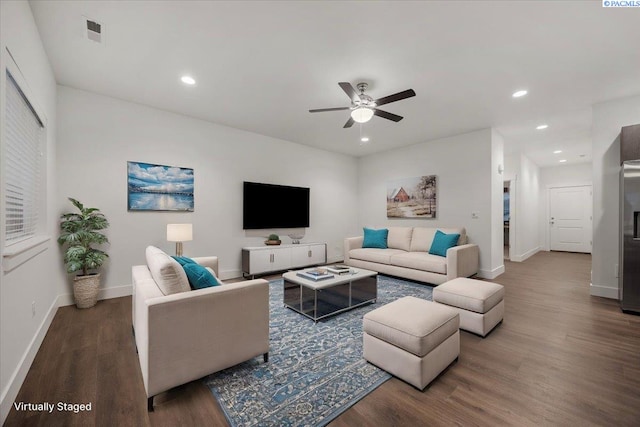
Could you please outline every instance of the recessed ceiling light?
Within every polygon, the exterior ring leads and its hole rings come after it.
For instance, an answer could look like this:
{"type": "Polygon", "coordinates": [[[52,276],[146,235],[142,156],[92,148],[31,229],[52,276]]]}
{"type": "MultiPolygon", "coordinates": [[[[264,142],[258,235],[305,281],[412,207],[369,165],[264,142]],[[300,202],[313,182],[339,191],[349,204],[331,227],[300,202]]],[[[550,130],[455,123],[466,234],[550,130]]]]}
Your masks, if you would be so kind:
{"type": "Polygon", "coordinates": [[[566,159],[562,159],[558,161],[561,163],[564,163],[568,161],[566,159]]]}
{"type": "Polygon", "coordinates": [[[548,128],[548,125],[546,124],[542,124],[536,127],[537,130],[542,130],[548,128]]]}
{"type": "Polygon", "coordinates": [[[369,142],[369,137],[362,137],[361,140],[363,142],[369,142]]]}
{"type": "Polygon", "coordinates": [[[190,76],[186,75],[185,75],[181,77],[181,81],[185,84],[190,85],[195,85],[196,82],[195,79],[190,76]]]}
{"type": "Polygon", "coordinates": [[[562,152],[562,150],[556,150],[552,153],[557,154],[563,153],[562,152]]]}
{"type": "Polygon", "coordinates": [[[512,97],[517,98],[524,96],[528,93],[527,90],[518,90],[512,94],[512,97]]]}

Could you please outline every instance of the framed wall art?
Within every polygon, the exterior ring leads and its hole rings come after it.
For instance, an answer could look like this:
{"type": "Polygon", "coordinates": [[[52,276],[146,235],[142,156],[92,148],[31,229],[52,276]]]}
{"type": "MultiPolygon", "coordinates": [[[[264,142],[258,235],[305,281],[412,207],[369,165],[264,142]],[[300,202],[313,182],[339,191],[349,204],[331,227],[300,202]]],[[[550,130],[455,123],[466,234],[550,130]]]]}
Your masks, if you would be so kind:
{"type": "Polygon", "coordinates": [[[399,179],[387,182],[387,218],[436,218],[437,208],[437,198],[436,175],[399,179]]]}
{"type": "Polygon", "coordinates": [[[183,211],[190,212],[194,211],[194,169],[178,167],[127,161],[128,211],[183,211]]]}

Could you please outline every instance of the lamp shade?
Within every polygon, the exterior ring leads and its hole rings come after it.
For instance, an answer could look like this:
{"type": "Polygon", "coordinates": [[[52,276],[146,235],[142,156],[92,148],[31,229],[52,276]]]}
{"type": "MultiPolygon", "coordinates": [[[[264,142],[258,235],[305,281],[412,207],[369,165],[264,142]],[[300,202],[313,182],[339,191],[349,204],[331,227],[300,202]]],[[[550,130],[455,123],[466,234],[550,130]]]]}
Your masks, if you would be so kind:
{"type": "Polygon", "coordinates": [[[192,224],[167,224],[167,241],[174,242],[180,242],[191,241],[193,238],[192,228],[192,224]]]}
{"type": "Polygon", "coordinates": [[[355,109],[351,112],[351,116],[355,122],[362,123],[368,122],[373,116],[375,112],[371,109],[366,107],[360,107],[355,109]]]}

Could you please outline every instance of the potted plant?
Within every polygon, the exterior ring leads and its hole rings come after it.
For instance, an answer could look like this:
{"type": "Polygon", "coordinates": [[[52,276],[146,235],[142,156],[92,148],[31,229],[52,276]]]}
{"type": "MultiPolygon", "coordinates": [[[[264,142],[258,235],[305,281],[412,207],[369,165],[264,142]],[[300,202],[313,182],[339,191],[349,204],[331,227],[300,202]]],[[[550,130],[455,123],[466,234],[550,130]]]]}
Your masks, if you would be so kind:
{"type": "Polygon", "coordinates": [[[279,245],[281,244],[281,240],[280,240],[278,235],[276,234],[270,234],[265,242],[266,245],[279,245]]]}
{"type": "Polygon", "coordinates": [[[90,272],[99,269],[108,257],[107,253],[94,246],[108,243],[107,237],[99,231],[108,228],[109,223],[102,213],[96,208],[86,208],[82,203],[75,199],[69,197],[70,201],[79,211],[62,214],[60,225],[61,233],[58,239],[58,243],[65,248],[64,261],[68,273],[81,272],[74,279],[74,298],[78,308],[86,308],[93,307],[97,302],[98,291],[100,283],[100,272],[90,272]]]}

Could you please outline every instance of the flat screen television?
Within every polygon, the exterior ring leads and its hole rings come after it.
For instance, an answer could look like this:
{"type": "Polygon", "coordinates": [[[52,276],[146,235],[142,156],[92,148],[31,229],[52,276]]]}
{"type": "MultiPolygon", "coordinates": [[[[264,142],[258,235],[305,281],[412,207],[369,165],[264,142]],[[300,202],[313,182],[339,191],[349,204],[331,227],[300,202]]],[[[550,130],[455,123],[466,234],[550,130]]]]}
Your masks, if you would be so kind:
{"type": "Polygon", "coordinates": [[[309,217],[310,189],[308,188],[249,182],[245,181],[243,191],[243,229],[298,228],[309,227],[309,217]]]}

